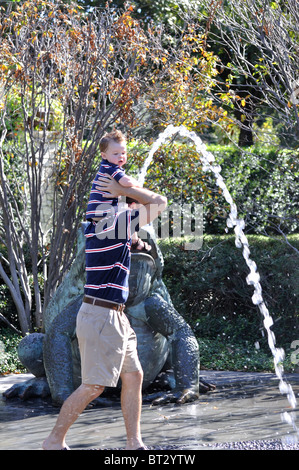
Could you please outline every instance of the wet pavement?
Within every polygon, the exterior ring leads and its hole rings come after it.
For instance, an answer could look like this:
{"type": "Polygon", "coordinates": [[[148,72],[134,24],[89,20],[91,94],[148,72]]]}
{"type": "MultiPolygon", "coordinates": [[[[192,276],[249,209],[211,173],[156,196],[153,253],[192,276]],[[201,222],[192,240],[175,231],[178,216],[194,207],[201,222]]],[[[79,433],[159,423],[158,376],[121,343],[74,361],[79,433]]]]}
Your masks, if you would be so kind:
{"type": "MultiPolygon", "coordinates": [[[[208,382],[216,384],[216,390],[200,396],[198,400],[192,403],[179,406],[171,403],[156,407],[143,403],[141,427],[144,442],[152,449],[177,449],[210,450],[239,447],[235,443],[243,443],[243,448],[250,448],[249,443],[253,443],[251,448],[271,448],[270,444],[277,443],[277,449],[297,437],[291,425],[282,421],[281,414],[291,410],[286,396],[281,394],[278,387],[278,381],[274,374],[215,371],[202,371],[201,377],[208,382]]],[[[17,382],[23,382],[33,376],[29,374],[12,375],[0,376],[0,450],[40,450],[42,442],[54,425],[59,409],[52,406],[50,398],[32,398],[24,402],[17,398],[5,399],[1,394],[17,382]]],[[[112,406],[86,409],[69,430],[67,441],[72,450],[107,449],[122,449],[125,445],[125,431],[119,401],[112,406]]],[[[299,374],[288,374],[285,379],[291,384],[297,400],[299,402],[299,374]]],[[[291,448],[297,449],[299,445],[291,444],[291,448]]],[[[292,412],[298,415],[298,407],[292,412]]]]}

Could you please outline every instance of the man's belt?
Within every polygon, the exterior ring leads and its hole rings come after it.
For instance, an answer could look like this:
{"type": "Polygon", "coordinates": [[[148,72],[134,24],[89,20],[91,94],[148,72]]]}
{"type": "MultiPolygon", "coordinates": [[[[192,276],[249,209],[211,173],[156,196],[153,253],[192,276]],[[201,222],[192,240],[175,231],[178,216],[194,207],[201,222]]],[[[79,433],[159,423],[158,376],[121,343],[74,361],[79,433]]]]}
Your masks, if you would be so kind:
{"type": "Polygon", "coordinates": [[[83,302],[86,303],[93,305],[99,306],[111,309],[122,312],[124,309],[124,304],[118,304],[107,301],[93,297],[84,296],[83,298],[83,302]]]}

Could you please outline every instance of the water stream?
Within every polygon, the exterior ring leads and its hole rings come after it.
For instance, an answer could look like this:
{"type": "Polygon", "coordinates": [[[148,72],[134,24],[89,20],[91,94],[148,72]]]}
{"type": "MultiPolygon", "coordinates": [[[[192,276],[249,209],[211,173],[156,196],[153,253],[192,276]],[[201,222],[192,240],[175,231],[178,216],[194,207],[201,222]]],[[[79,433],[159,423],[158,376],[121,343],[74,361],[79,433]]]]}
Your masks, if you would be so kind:
{"type": "MultiPolygon", "coordinates": [[[[238,248],[243,248],[242,253],[246,263],[249,269],[249,273],[246,279],[248,285],[252,285],[254,289],[252,300],[253,304],[257,306],[264,318],[263,323],[267,333],[268,341],[274,360],[275,373],[279,381],[279,389],[281,393],[286,395],[290,405],[293,410],[296,408],[297,402],[292,387],[284,378],[284,371],[282,363],[284,359],[284,350],[275,346],[276,341],[275,336],[271,328],[273,324],[273,320],[265,303],[262,294],[262,289],[256,263],[250,257],[250,252],[248,240],[244,232],[245,224],[243,219],[238,218],[237,207],[232,198],[229,192],[221,174],[221,167],[215,163],[215,157],[208,151],[206,146],[195,132],[190,131],[183,126],[177,126],[169,125],[159,136],[153,145],[138,176],[138,180],[141,186],[143,186],[145,178],[148,168],[152,161],[155,153],[168,139],[176,134],[191,139],[194,143],[201,160],[203,171],[212,171],[216,179],[216,184],[222,191],[224,197],[230,206],[230,212],[226,222],[228,228],[234,229],[235,235],[235,243],[238,248]]],[[[296,417],[294,411],[291,412],[284,412],[281,416],[282,420],[291,425],[296,432],[295,440],[298,440],[299,432],[295,422],[296,417]]]]}

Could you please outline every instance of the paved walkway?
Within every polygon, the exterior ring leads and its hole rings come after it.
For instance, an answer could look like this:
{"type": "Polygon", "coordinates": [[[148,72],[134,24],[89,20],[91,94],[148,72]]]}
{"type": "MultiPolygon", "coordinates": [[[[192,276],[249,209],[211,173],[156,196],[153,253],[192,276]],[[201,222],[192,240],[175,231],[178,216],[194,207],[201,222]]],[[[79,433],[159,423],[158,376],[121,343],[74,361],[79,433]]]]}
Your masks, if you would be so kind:
{"type": "MultiPolygon", "coordinates": [[[[216,383],[217,390],[201,396],[196,402],[179,406],[172,404],[155,407],[145,403],[142,412],[142,432],[145,443],[153,448],[164,449],[187,449],[202,450],[215,448],[222,443],[242,441],[283,439],[294,436],[293,428],[281,420],[281,413],[290,410],[287,398],[279,392],[277,379],[274,374],[212,371],[201,371],[202,378],[209,382],[216,383]]],[[[16,398],[7,400],[3,398],[2,393],[18,381],[22,382],[33,376],[29,374],[0,376],[0,450],[40,450],[42,442],[54,425],[59,410],[51,405],[50,399],[33,398],[23,402],[16,398]]],[[[116,449],[123,448],[125,444],[125,432],[119,402],[111,407],[99,407],[85,410],[68,433],[68,444],[72,450],[96,449],[116,449]]],[[[286,378],[292,386],[297,400],[299,399],[299,374],[290,374],[286,378]]]]}

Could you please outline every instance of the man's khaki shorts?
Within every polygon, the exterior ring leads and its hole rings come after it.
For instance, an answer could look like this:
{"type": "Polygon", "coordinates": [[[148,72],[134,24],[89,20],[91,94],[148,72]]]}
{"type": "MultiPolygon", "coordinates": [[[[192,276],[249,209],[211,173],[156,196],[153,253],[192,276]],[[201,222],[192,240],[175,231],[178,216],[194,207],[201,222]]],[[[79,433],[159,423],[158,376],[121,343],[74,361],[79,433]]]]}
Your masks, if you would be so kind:
{"type": "Polygon", "coordinates": [[[138,371],[142,369],[137,352],[137,340],[136,335],[129,322],[125,314],[108,308],[82,303],[77,318],[77,327],[76,331],[80,349],[82,384],[100,385],[111,387],[116,387],[121,373],[132,372],[138,371]]]}

